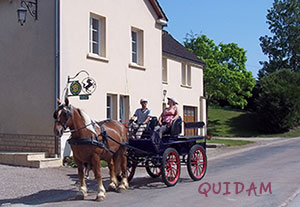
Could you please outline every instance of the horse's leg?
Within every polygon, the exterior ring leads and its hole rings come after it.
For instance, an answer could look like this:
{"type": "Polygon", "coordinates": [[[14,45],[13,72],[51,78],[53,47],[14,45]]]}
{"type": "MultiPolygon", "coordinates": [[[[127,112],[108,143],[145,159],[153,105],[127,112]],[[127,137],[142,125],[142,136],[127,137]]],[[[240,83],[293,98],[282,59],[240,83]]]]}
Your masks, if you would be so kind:
{"type": "Polygon", "coordinates": [[[111,159],[108,163],[109,170],[110,174],[110,183],[108,187],[110,191],[115,191],[117,187],[118,182],[117,181],[115,170],[114,159],[111,159]]]}
{"type": "Polygon", "coordinates": [[[74,159],[76,163],[78,166],[78,175],[80,184],[79,188],[79,192],[76,197],[77,200],[83,200],[86,196],[87,198],[87,192],[88,192],[84,178],[84,168],[83,163],[79,161],[79,160],[74,157],[74,159]]]}
{"type": "Polygon", "coordinates": [[[129,184],[127,178],[127,158],[125,154],[125,149],[126,148],[122,147],[118,150],[118,158],[121,170],[121,177],[122,179],[120,184],[118,188],[119,192],[123,191],[129,188],[129,184]]]}
{"type": "Polygon", "coordinates": [[[96,199],[96,201],[101,201],[105,199],[106,190],[105,189],[102,182],[102,178],[100,170],[100,158],[99,154],[95,153],[94,153],[92,161],[93,170],[98,184],[98,191],[96,199]]]}

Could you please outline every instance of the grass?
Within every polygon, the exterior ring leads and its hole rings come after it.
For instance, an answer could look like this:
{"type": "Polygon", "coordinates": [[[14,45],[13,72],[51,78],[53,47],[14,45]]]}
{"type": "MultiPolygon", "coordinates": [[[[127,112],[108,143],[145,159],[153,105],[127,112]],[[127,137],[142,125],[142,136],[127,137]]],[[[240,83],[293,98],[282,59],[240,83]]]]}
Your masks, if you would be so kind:
{"type": "Polygon", "coordinates": [[[210,144],[224,144],[224,145],[229,147],[230,146],[241,146],[249,144],[255,143],[254,141],[240,140],[236,140],[220,139],[214,139],[212,140],[207,140],[207,143],[210,144]]]}
{"type": "Polygon", "coordinates": [[[251,113],[242,110],[234,109],[227,107],[223,108],[216,106],[210,106],[208,112],[208,134],[213,136],[222,137],[300,137],[300,128],[295,129],[285,133],[277,134],[264,134],[258,130],[258,121],[255,115],[251,113]]]}

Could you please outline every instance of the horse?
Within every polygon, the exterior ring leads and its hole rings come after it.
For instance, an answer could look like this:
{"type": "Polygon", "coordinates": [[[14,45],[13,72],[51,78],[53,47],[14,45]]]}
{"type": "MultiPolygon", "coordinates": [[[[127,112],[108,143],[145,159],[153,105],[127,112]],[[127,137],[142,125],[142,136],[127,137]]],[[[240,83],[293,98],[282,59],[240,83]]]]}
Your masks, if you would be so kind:
{"type": "Polygon", "coordinates": [[[129,186],[127,178],[127,164],[126,145],[122,144],[128,142],[128,140],[125,126],[121,123],[115,120],[99,122],[95,124],[82,110],[70,105],[68,98],[66,98],[63,105],[59,99],[57,99],[58,108],[54,111],[54,117],[55,121],[54,126],[54,132],[55,136],[61,137],[67,128],[71,133],[71,140],[73,140],[73,145],[70,141],[71,148],[73,152],[74,160],[78,167],[78,175],[80,183],[79,191],[75,199],[82,200],[87,197],[87,185],[86,187],[84,172],[85,166],[91,167],[94,173],[98,186],[96,201],[104,200],[106,195],[106,191],[103,185],[100,169],[100,160],[105,160],[108,164],[110,175],[110,183],[107,190],[116,190],[120,192],[126,190],[129,186]],[[104,144],[102,147],[96,146],[88,142],[89,140],[104,144]],[[117,175],[121,177],[121,181],[118,187],[118,184],[117,175]],[[76,141],[88,141],[84,144],[80,144],[76,141]]]}

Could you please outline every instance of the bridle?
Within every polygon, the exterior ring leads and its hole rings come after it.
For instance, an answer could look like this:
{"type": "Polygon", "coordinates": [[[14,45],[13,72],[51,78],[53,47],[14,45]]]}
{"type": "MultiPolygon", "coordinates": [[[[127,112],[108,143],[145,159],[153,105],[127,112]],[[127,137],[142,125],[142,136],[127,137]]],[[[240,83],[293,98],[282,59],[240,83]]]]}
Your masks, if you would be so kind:
{"type": "MultiPolygon", "coordinates": [[[[55,123],[57,123],[62,126],[64,130],[63,133],[71,133],[79,131],[86,128],[91,125],[93,126],[96,124],[94,121],[90,121],[92,122],[80,128],[76,129],[72,129],[67,130],[67,126],[66,125],[70,117],[72,117],[72,113],[73,107],[71,105],[67,106],[64,103],[57,108],[60,109],[55,111],[53,116],[55,120],[55,123]],[[66,110],[66,115],[65,120],[63,123],[60,119],[59,121],[58,118],[57,113],[63,109],[66,110]]],[[[98,136],[100,135],[96,134],[94,135],[98,136]]]]}
{"type": "Polygon", "coordinates": [[[55,111],[53,115],[53,116],[55,120],[55,124],[56,123],[60,124],[63,128],[65,130],[67,129],[66,125],[70,117],[72,117],[72,107],[71,105],[67,106],[64,104],[61,105],[57,108],[60,110],[55,111]],[[57,113],[62,110],[64,110],[62,109],[66,110],[66,114],[65,121],[63,122],[60,120],[58,120],[58,116],[57,113]]]}

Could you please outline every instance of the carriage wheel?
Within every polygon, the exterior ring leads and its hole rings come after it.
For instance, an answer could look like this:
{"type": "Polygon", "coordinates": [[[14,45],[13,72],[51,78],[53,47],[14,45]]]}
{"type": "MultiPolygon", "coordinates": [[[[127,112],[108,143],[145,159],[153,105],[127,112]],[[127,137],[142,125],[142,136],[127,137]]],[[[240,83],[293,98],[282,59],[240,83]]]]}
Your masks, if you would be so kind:
{"type": "Polygon", "coordinates": [[[156,167],[152,160],[147,160],[146,164],[146,168],[145,166],[147,172],[152,178],[156,178],[160,176],[161,175],[161,171],[160,167],[156,167]]]}
{"type": "Polygon", "coordinates": [[[127,179],[129,183],[133,178],[135,173],[136,167],[136,166],[133,161],[128,161],[127,166],[127,179]]]}
{"type": "Polygon", "coordinates": [[[203,147],[202,146],[197,144],[198,145],[194,145],[190,150],[188,155],[187,166],[188,172],[191,178],[195,181],[201,180],[204,176],[206,172],[207,166],[207,160],[206,153],[203,147]]]}
{"type": "Polygon", "coordinates": [[[178,152],[173,148],[167,148],[163,154],[162,162],[161,166],[161,170],[162,178],[164,182],[167,186],[175,186],[178,181],[180,176],[181,168],[180,160],[178,152]]]}

